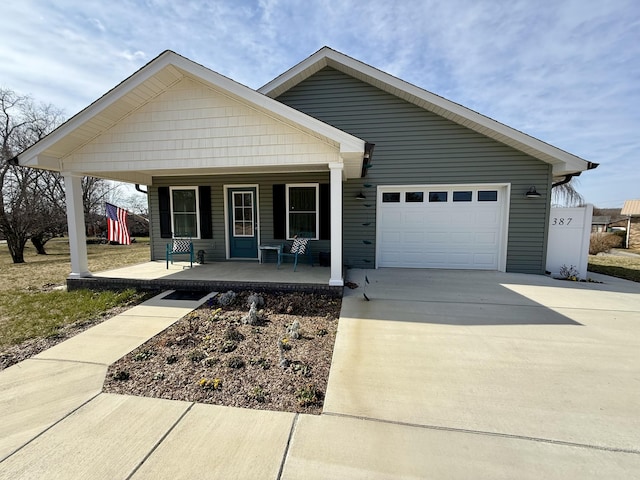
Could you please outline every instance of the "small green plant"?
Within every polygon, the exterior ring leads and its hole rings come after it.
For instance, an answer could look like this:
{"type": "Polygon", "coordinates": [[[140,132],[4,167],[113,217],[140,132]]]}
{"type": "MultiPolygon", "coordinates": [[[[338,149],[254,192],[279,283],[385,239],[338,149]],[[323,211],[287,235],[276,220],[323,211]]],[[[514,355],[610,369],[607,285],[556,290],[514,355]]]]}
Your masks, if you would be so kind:
{"type": "Polygon", "coordinates": [[[219,321],[222,315],[222,308],[219,307],[210,312],[209,319],[211,321],[219,321]]]}
{"type": "Polygon", "coordinates": [[[329,333],[327,329],[323,328],[319,328],[317,332],[317,336],[324,336],[328,334],[329,333]]]}
{"type": "Polygon", "coordinates": [[[151,358],[155,355],[155,352],[151,349],[145,349],[135,354],[133,358],[134,361],[143,361],[147,360],[151,358]]]}
{"type": "Polygon", "coordinates": [[[254,400],[259,403],[264,403],[266,402],[268,393],[260,386],[256,386],[249,392],[248,396],[249,398],[254,400]]]}
{"type": "Polygon", "coordinates": [[[231,368],[238,369],[245,367],[245,361],[241,358],[243,357],[235,356],[231,358],[227,361],[227,366],[231,368]]]}
{"type": "Polygon", "coordinates": [[[299,374],[304,377],[310,377],[311,375],[311,366],[305,363],[304,363],[298,361],[291,363],[291,367],[294,372],[299,374]]]}
{"type": "Polygon", "coordinates": [[[218,298],[218,304],[221,306],[228,306],[232,305],[235,301],[236,297],[236,293],[231,290],[227,292],[219,295],[218,298]]]}
{"type": "Polygon", "coordinates": [[[224,336],[225,340],[229,340],[237,342],[243,341],[246,337],[234,327],[230,326],[225,332],[224,336]]]}
{"type": "Polygon", "coordinates": [[[200,387],[206,390],[217,390],[221,388],[223,383],[221,378],[216,378],[211,379],[207,378],[203,378],[198,382],[200,386],[200,387]]]}
{"type": "Polygon", "coordinates": [[[222,345],[220,349],[221,352],[225,353],[229,353],[237,349],[238,344],[236,341],[232,340],[226,340],[222,345]]]}
{"type": "Polygon", "coordinates": [[[257,359],[251,359],[250,362],[251,365],[260,367],[264,370],[268,370],[271,366],[271,361],[262,357],[261,357],[257,359]]]}
{"type": "Polygon", "coordinates": [[[289,337],[285,336],[280,341],[280,345],[282,349],[283,350],[287,351],[291,350],[292,346],[289,337]]]}
{"type": "Polygon", "coordinates": [[[579,273],[577,269],[572,265],[568,267],[564,264],[560,267],[559,274],[562,279],[574,281],[579,281],[579,273]]]}
{"type": "Polygon", "coordinates": [[[206,359],[206,354],[202,351],[197,349],[193,349],[195,350],[192,350],[187,354],[187,358],[192,362],[196,363],[202,361],[205,357],[206,359]]]}
{"type": "Polygon", "coordinates": [[[130,376],[129,372],[123,370],[119,370],[115,372],[114,372],[112,376],[113,379],[117,381],[125,381],[129,380],[130,376]]]}
{"type": "Polygon", "coordinates": [[[296,391],[296,398],[300,406],[305,406],[314,405],[319,403],[321,399],[321,393],[314,384],[310,384],[296,391]]]}
{"type": "Polygon", "coordinates": [[[255,293],[250,295],[247,298],[247,306],[251,308],[251,305],[255,303],[257,308],[262,307],[263,307],[265,302],[263,297],[255,293]]]}
{"type": "Polygon", "coordinates": [[[219,359],[217,358],[212,357],[208,357],[204,359],[204,362],[203,362],[206,367],[212,367],[219,363],[219,359]]]}
{"type": "Polygon", "coordinates": [[[169,364],[173,364],[177,362],[178,360],[178,356],[174,354],[172,354],[166,357],[166,363],[169,364]]]}

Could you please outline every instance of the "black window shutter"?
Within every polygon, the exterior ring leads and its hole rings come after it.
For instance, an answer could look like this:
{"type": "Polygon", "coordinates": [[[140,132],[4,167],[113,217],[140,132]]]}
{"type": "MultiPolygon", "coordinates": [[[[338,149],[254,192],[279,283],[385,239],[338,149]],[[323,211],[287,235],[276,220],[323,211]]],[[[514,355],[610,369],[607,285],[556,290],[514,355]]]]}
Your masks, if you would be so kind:
{"type": "Polygon", "coordinates": [[[213,239],[212,225],[211,186],[198,186],[199,198],[200,224],[200,234],[202,239],[213,239]]]}
{"type": "Polygon", "coordinates": [[[329,240],[330,238],[331,213],[330,204],[330,184],[319,184],[319,240],[329,240]]]}
{"type": "Polygon", "coordinates": [[[158,187],[159,208],[160,224],[160,234],[161,238],[172,238],[171,223],[170,198],[170,191],[169,187],[158,187]]]}
{"type": "Polygon", "coordinates": [[[274,239],[286,239],[286,184],[273,184],[273,230],[274,239]]]}

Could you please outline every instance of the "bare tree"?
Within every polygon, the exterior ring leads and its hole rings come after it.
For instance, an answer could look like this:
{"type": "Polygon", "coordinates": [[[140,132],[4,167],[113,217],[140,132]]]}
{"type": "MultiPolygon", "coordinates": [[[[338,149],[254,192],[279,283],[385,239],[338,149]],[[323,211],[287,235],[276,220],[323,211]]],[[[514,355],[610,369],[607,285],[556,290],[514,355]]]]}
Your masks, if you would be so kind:
{"type": "Polygon", "coordinates": [[[59,227],[60,211],[64,212],[64,204],[55,206],[43,193],[49,184],[59,180],[58,173],[21,167],[10,162],[14,156],[42,138],[62,121],[62,112],[51,105],[37,104],[28,96],[21,96],[8,89],[0,89],[0,139],[1,143],[0,160],[0,185],[2,189],[0,197],[0,233],[6,238],[8,247],[14,263],[23,263],[25,243],[33,236],[44,238],[46,232],[51,229],[54,218],[59,227]]]}
{"type": "Polygon", "coordinates": [[[585,201],[581,194],[575,189],[578,182],[577,177],[572,177],[569,182],[555,184],[552,188],[552,204],[566,207],[579,206],[583,205],[585,201]]]}

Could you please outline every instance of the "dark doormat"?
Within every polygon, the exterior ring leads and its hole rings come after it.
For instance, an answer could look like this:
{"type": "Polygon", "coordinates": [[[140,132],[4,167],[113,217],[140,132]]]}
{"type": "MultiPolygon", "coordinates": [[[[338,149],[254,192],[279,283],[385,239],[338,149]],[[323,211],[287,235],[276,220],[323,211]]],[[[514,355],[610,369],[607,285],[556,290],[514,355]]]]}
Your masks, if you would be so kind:
{"type": "Polygon", "coordinates": [[[193,291],[189,291],[177,290],[161,298],[164,300],[182,300],[193,301],[202,299],[211,292],[193,291]]]}

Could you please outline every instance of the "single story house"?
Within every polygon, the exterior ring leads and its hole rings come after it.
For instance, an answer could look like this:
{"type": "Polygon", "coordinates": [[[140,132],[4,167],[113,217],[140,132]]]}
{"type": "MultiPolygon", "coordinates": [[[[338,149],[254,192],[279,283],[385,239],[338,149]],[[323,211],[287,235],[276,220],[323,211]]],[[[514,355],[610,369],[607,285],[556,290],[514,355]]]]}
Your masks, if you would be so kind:
{"type": "Polygon", "coordinates": [[[303,234],[312,238],[313,251],[330,253],[330,285],[342,286],[344,267],[374,268],[393,267],[480,269],[544,274],[545,266],[551,187],[598,165],[587,161],[331,49],[326,46],[256,91],[167,50],[15,159],[21,165],[60,171],[65,179],[72,260],[72,277],[90,276],[87,266],[80,179],[86,175],[148,186],[152,260],[164,259],[166,242],[173,237],[190,237],[196,249],[205,249],[208,261],[258,260],[258,246],[303,234]]]}
{"type": "Polygon", "coordinates": [[[621,211],[621,215],[627,216],[627,243],[626,241],[627,248],[631,248],[636,249],[640,248],[640,199],[634,200],[626,200],[621,211]]]}
{"type": "Polygon", "coordinates": [[[611,221],[611,216],[605,215],[593,215],[591,223],[591,233],[600,233],[607,232],[611,221]]]}

